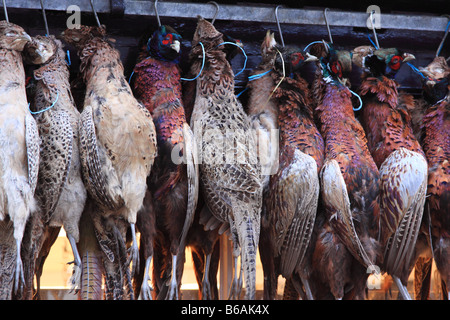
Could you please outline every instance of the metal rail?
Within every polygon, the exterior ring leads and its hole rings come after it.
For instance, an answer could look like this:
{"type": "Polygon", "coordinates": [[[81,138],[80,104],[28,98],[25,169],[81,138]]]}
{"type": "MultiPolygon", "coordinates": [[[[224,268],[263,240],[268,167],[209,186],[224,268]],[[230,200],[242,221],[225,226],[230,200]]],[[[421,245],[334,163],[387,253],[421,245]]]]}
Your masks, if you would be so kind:
{"type": "MultiPolygon", "coordinates": [[[[381,28],[394,29],[425,31],[444,31],[448,21],[448,17],[406,13],[402,14],[385,14],[381,13],[381,28]]],[[[271,6],[237,5],[223,5],[219,3],[220,9],[217,16],[217,20],[248,21],[266,23],[275,23],[274,9],[276,5],[271,6]]],[[[169,2],[160,1],[158,5],[158,12],[160,17],[195,18],[199,15],[210,19],[216,14],[216,8],[213,4],[203,3],[169,2]]],[[[280,7],[278,11],[279,22],[285,24],[318,25],[325,25],[323,11],[318,9],[300,9],[280,7]]],[[[329,10],[327,14],[330,26],[353,27],[367,27],[368,13],[364,12],[354,12],[329,10]]],[[[142,0],[124,0],[125,15],[155,16],[154,1],[142,0]]],[[[46,0],[46,10],[66,11],[67,7],[74,4],[78,6],[82,12],[92,12],[90,0],[46,0]]],[[[40,9],[39,1],[33,0],[15,0],[8,3],[8,8],[40,9]]],[[[106,13],[111,12],[110,0],[95,0],[95,6],[98,13],[106,13]]]]}

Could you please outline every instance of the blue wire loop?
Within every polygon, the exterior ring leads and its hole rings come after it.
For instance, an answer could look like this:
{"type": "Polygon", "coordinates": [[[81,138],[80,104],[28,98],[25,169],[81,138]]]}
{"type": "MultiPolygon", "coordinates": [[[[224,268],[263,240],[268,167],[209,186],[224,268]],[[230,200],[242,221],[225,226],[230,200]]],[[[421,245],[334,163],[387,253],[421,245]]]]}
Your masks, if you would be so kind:
{"type": "Polygon", "coordinates": [[[353,111],[357,111],[361,110],[361,109],[363,105],[363,104],[362,100],[360,96],[354,92],[352,90],[348,89],[351,93],[352,94],[358,98],[360,103],[359,107],[355,108],[353,108],[353,111]]]}
{"type": "Polygon", "coordinates": [[[58,100],[59,96],[59,92],[57,92],[57,96],[55,100],[52,105],[44,109],[34,112],[30,110],[30,103],[28,104],[29,112],[32,114],[39,114],[49,110],[49,109],[53,108],[58,100]]]}
{"type": "Polygon", "coordinates": [[[205,53],[204,44],[203,46],[202,42],[199,42],[200,46],[201,44],[203,55],[202,64],[200,72],[195,77],[191,79],[184,78],[180,78],[181,80],[188,81],[193,81],[197,79],[199,77],[203,70],[205,62],[205,53]]]}
{"type": "Polygon", "coordinates": [[[237,73],[236,72],[235,77],[237,76],[245,70],[247,62],[248,57],[247,56],[244,49],[240,46],[235,43],[231,42],[224,42],[218,45],[217,46],[217,47],[222,45],[225,44],[230,44],[235,46],[239,48],[242,52],[245,58],[244,65],[242,69],[237,73]]]}

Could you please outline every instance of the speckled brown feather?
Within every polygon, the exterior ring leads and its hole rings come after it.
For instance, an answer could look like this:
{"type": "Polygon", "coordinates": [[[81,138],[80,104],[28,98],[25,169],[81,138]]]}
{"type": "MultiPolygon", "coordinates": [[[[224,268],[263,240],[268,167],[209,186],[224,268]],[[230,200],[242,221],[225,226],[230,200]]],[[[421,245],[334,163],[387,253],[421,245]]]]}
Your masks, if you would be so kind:
{"type": "Polygon", "coordinates": [[[248,134],[251,124],[240,103],[234,94],[234,85],[233,72],[222,47],[217,45],[224,41],[222,35],[206,20],[199,18],[198,24],[192,44],[193,48],[191,54],[195,60],[191,68],[192,73],[197,74],[199,70],[199,58],[200,46],[196,45],[201,40],[205,47],[205,66],[203,72],[197,80],[197,93],[194,109],[191,120],[191,126],[196,134],[201,131],[203,140],[199,145],[201,152],[200,178],[206,203],[214,216],[222,222],[229,223],[233,240],[235,246],[234,255],[238,256],[240,248],[247,290],[247,297],[254,300],[255,294],[255,262],[257,245],[259,237],[262,190],[261,174],[255,153],[256,143],[252,134],[248,134]],[[231,162],[226,162],[224,150],[220,151],[223,146],[228,146],[227,155],[232,156],[231,162]],[[224,141],[235,141],[232,145],[224,141]]]}
{"type": "Polygon", "coordinates": [[[399,95],[397,89],[398,85],[395,81],[383,76],[381,79],[375,78],[368,78],[362,82],[360,92],[364,102],[363,115],[363,123],[367,136],[369,148],[377,166],[380,167],[382,163],[392,152],[400,147],[404,147],[408,149],[419,153],[423,155],[422,149],[415,137],[412,128],[410,111],[414,108],[413,96],[405,94],[399,95]]]}

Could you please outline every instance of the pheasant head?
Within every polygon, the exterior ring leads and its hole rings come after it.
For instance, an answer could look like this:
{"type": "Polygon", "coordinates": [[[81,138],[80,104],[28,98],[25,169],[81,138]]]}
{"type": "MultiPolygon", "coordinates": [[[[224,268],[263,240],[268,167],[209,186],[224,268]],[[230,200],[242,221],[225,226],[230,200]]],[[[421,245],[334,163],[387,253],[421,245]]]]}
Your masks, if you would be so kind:
{"type": "Polygon", "coordinates": [[[314,61],[318,61],[317,57],[305,52],[297,46],[293,45],[288,45],[283,48],[279,49],[280,54],[275,55],[275,69],[281,73],[283,69],[283,61],[284,63],[284,69],[286,74],[288,75],[298,71],[302,65],[307,62],[314,61]]]}
{"type": "Polygon", "coordinates": [[[158,30],[156,30],[153,34],[148,41],[147,46],[147,50],[152,57],[159,60],[167,61],[171,61],[177,63],[179,62],[181,41],[182,39],[181,35],[169,26],[162,25],[158,30]]]}
{"type": "Polygon", "coordinates": [[[5,49],[17,51],[22,51],[27,42],[31,41],[31,37],[25,32],[23,28],[19,26],[12,23],[9,23],[3,20],[4,21],[0,21],[0,49],[5,49]]]}
{"type": "Polygon", "coordinates": [[[100,38],[104,38],[106,35],[106,30],[104,26],[100,27],[92,26],[86,26],[82,25],[78,28],[70,28],[63,31],[61,35],[64,40],[68,43],[75,46],[78,49],[83,48],[86,43],[90,40],[96,37],[100,38]]]}
{"type": "Polygon", "coordinates": [[[277,46],[277,42],[276,42],[274,33],[273,33],[269,30],[268,30],[264,39],[261,45],[261,53],[262,63],[267,64],[273,64],[276,53],[276,51],[275,47],[277,46]]]}
{"type": "MultiPolygon", "coordinates": [[[[409,61],[415,59],[414,55],[407,53],[401,51],[396,48],[387,48],[383,49],[376,49],[364,59],[363,58],[361,67],[366,68],[371,75],[376,77],[383,76],[393,78],[399,70],[402,64],[409,61]]],[[[354,58],[353,62],[357,62],[354,58]]]]}
{"type": "Polygon", "coordinates": [[[202,42],[206,50],[217,47],[220,44],[224,42],[223,38],[223,34],[215,29],[215,27],[211,23],[200,16],[198,16],[198,21],[196,29],[194,33],[192,44],[193,47],[197,45],[200,42],[202,42]]]}
{"type": "Polygon", "coordinates": [[[450,69],[444,57],[438,55],[427,67],[418,69],[427,77],[423,80],[424,97],[429,103],[434,104],[443,99],[448,95],[450,84],[449,85],[450,73],[450,69]]]}
{"type": "Polygon", "coordinates": [[[319,60],[322,68],[322,73],[324,78],[335,82],[344,84],[352,70],[352,53],[346,50],[336,50],[331,43],[324,43],[324,47],[327,55],[323,55],[319,60]]]}
{"type": "Polygon", "coordinates": [[[39,35],[32,38],[26,45],[23,52],[25,60],[30,63],[35,64],[43,64],[49,61],[57,53],[59,49],[62,49],[62,43],[53,36],[39,36],[39,35]]]}

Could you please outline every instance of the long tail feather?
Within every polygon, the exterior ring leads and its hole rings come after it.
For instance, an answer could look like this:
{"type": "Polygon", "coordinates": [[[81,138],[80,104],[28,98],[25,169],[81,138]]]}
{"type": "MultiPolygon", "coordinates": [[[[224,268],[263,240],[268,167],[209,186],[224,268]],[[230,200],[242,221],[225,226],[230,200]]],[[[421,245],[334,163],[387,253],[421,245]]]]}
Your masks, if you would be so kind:
{"type": "Polygon", "coordinates": [[[80,300],[100,300],[103,298],[102,289],[103,266],[102,265],[101,258],[92,252],[86,251],[82,259],[81,281],[80,292],[80,300]]]}
{"type": "Polygon", "coordinates": [[[254,208],[249,207],[249,204],[238,201],[237,206],[233,206],[235,211],[234,218],[234,223],[237,236],[241,250],[241,262],[243,266],[245,286],[246,288],[246,298],[250,300],[254,300],[256,291],[256,254],[259,241],[260,215],[254,213],[254,208]]]}

